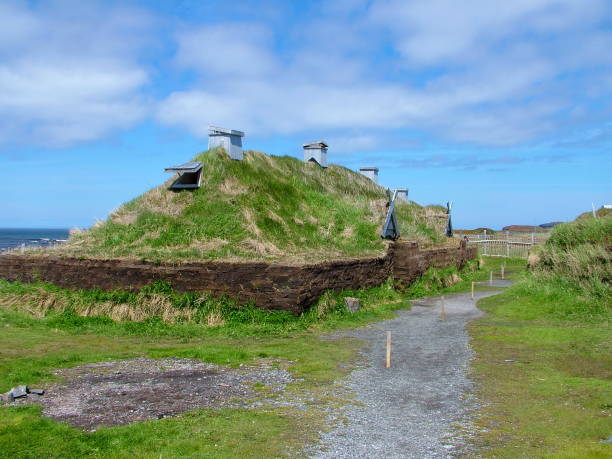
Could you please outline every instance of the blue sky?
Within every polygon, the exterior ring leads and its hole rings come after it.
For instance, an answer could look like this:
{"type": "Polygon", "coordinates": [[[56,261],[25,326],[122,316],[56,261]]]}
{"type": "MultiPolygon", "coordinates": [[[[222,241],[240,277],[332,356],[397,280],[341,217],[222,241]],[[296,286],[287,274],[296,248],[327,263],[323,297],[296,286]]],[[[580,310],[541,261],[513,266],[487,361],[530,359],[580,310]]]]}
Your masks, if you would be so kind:
{"type": "Polygon", "coordinates": [[[301,157],[300,144],[319,138],[328,141],[330,161],[355,169],[364,165],[378,165],[383,186],[410,188],[410,198],[423,204],[453,201],[455,227],[499,226],[571,219],[592,206],[612,202],[612,2],[605,0],[516,0],[509,2],[436,0],[251,1],[26,1],[2,0],[0,8],[0,193],[4,198],[0,214],[0,227],[88,227],[117,206],[166,179],[163,167],[188,160],[207,146],[207,125],[214,124],[246,131],[245,148],[301,157]]]}

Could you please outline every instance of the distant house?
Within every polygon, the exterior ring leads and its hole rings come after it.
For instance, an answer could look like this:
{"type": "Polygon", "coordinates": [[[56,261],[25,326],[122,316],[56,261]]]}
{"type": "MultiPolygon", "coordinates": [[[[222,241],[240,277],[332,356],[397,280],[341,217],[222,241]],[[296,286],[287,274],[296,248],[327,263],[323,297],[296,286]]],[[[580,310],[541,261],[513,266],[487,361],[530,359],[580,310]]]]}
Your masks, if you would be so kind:
{"type": "Polygon", "coordinates": [[[327,152],[328,146],[325,142],[321,141],[316,141],[303,144],[304,156],[304,162],[314,162],[324,168],[328,168],[327,156],[327,152]]]}

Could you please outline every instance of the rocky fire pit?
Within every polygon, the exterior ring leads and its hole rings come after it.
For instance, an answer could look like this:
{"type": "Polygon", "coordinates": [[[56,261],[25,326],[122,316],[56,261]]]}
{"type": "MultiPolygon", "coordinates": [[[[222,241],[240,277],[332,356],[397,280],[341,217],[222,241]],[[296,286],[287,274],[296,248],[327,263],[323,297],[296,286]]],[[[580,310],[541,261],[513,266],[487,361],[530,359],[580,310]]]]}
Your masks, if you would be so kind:
{"type": "MultiPolygon", "coordinates": [[[[257,365],[234,368],[211,364],[192,359],[166,358],[160,359],[137,358],[133,359],[92,364],[56,371],[56,375],[64,378],[64,382],[47,387],[45,396],[34,401],[43,405],[43,415],[91,432],[101,426],[121,425],[176,415],[189,410],[200,408],[216,408],[243,406],[257,395],[253,388],[255,383],[264,384],[270,393],[280,393],[292,379],[291,374],[283,368],[273,368],[271,360],[263,360],[257,365]]],[[[15,399],[14,403],[33,403],[25,399],[15,399]]]]}

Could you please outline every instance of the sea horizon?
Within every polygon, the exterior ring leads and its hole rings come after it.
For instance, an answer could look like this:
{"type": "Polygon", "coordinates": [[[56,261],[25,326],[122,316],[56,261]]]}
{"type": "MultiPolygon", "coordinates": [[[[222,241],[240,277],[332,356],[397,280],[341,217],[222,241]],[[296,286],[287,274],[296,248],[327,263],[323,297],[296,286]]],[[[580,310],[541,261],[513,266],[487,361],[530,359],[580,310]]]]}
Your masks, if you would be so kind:
{"type": "Polygon", "coordinates": [[[44,247],[63,242],[67,240],[69,235],[69,228],[38,228],[34,227],[26,228],[17,228],[5,227],[0,229],[0,252],[23,246],[26,247],[44,247]]]}

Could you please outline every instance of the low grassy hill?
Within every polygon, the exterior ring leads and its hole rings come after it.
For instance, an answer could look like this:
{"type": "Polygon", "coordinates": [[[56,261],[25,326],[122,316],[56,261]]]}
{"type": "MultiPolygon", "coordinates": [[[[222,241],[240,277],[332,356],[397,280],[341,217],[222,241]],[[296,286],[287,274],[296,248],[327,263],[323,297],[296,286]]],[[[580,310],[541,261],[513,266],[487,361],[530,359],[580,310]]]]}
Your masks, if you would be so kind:
{"type": "MultiPolygon", "coordinates": [[[[606,208],[602,206],[595,212],[597,216],[597,217],[601,217],[612,216],[612,209],[606,208]]],[[[576,219],[576,220],[587,219],[593,218],[593,214],[592,211],[588,211],[579,215],[576,219]]]]}
{"type": "Polygon", "coordinates": [[[533,274],[533,284],[547,285],[551,290],[563,293],[572,301],[558,303],[554,314],[593,317],[610,313],[612,293],[612,216],[594,219],[581,219],[555,227],[549,239],[539,249],[535,256],[533,274]]]}
{"type": "MultiPolygon", "coordinates": [[[[332,165],[326,169],[288,156],[277,157],[254,151],[245,152],[244,161],[232,161],[222,148],[198,154],[193,160],[203,162],[202,184],[198,190],[172,191],[168,189],[174,178],[125,204],[111,214],[108,219],[95,225],[92,229],[72,235],[67,243],[52,249],[53,253],[85,257],[130,258],[153,260],[259,259],[291,261],[311,261],[324,259],[375,255],[384,253],[385,244],[379,236],[386,213],[387,191],[362,175],[343,167],[332,165]]],[[[425,243],[442,241],[446,221],[439,206],[422,207],[412,202],[398,204],[397,211],[403,237],[425,243]]]]}

